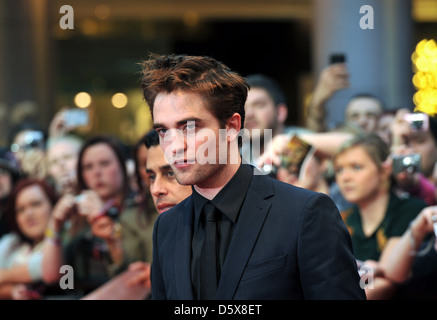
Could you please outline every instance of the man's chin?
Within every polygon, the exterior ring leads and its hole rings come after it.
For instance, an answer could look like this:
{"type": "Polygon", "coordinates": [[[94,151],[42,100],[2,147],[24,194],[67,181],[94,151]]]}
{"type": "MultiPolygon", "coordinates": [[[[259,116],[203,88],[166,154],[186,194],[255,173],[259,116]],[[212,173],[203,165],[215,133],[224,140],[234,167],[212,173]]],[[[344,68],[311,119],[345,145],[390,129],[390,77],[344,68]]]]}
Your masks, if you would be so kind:
{"type": "Polygon", "coordinates": [[[194,185],[198,182],[197,175],[193,174],[193,173],[190,169],[190,173],[186,170],[175,171],[175,175],[176,179],[180,185],[194,185]]]}

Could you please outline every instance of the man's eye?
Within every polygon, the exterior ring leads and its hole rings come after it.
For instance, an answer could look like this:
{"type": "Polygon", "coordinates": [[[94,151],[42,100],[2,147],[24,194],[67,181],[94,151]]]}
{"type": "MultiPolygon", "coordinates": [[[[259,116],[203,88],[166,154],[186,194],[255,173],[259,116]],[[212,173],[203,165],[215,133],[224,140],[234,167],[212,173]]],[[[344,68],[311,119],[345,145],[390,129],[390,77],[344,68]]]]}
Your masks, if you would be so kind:
{"type": "Polygon", "coordinates": [[[162,137],[164,136],[167,131],[167,129],[159,128],[160,129],[156,129],[156,132],[162,137]]]}
{"type": "Polygon", "coordinates": [[[196,125],[195,121],[188,121],[187,124],[184,129],[185,131],[190,130],[195,130],[197,126],[196,125]]]}
{"type": "Polygon", "coordinates": [[[174,176],[174,172],[172,171],[168,171],[167,173],[168,177],[173,178],[174,176]]]}

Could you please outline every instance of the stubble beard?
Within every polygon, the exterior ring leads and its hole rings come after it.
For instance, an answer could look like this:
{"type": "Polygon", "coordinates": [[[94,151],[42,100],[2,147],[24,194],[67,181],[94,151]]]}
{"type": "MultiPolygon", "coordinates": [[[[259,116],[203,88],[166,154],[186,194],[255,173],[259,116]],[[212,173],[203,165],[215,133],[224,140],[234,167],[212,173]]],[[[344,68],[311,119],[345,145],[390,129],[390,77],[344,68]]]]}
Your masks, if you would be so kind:
{"type": "Polygon", "coordinates": [[[173,169],[176,179],[180,185],[192,185],[201,186],[207,185],[211,182],[213,182],[214,178],[218,172],[222,170],[222,165],[212,164],[199,164],[197,163],[187,168],[178,169],[174,168],[173,169]]]}

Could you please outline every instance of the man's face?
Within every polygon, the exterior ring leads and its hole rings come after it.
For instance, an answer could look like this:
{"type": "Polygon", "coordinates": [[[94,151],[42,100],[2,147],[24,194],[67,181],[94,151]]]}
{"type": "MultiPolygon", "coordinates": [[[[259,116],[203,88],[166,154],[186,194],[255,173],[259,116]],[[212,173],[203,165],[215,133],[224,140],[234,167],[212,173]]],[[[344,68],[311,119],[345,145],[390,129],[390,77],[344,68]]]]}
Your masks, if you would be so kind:
{"type": "Polygon", "coordinates": [[[164,157],[164,153],[161,147],[159,145],[153,146],[148,149],[148,159],[146,165],[146,172],[150,185],[150,190],[155,206],[159,213],[161,213],[173,207],[190,195],[192,192],[191,186],[187,185],[180,185],[177,181],[173,170],[164,157]]]}
{"type": "Polygon", "coordinates": [[[159,93],[155,100],[153,112],[154,127],[160,136],[160,143],[166,158],[173,170],[179,183],[185,185],[196,185],[202,188],[212,188],[221,186],[223,177],[220,173],[224,170],[228,159],[220,159],[220,144],[228,150],[224,157],[229,157],[229,139],[221,137],[219,133],[220,125],[217,119],[208,109],[206,100],[198,94],[179,90],[169,93],[159,93]]]}
{"type": "Polygon", "coordinates": [[[435,164],[437,160],[437,147],[432,135],[429,131],[421,131],[417,132],[413,132],[409,135],[407,145],[411,148],[413,152],[421,155],[421,169],[424,175],[428,178],[432,176],[435,164]]]}
{"type": "Polygon", "coordinates": [[[78,157],[79,147],[73,143],[67,141],[63,141],[55,144],[47,151],[47,155],[48,171],[55,181],[58,186],[64,191],[64,188],[73,187],[76,183],[76,168],[78,157]]]}
{"type": "Polygon", "coordinates": [[[372,132],[376,130],[379,116],[382,114],[382,107],[379,101],[373,98],[369,97],[359,97],[351,100],[348,104],[346,111],[346,121],[354,123],[360,127],[366,132],[372,132]]]}
{"type": "Polygon", "coordinates": [[[277,125],[277,114],[274,102],[272,98],[265,89],[259,88],[254,87],[249,90],[247,98],[245,105],[245,122],[244,127],[250,131],[251,139],[258,139],[263,136],[264,129],[271,129],[274,131],[277,125]],[[260,131],[254,129],[259,129],[260,131]]]}

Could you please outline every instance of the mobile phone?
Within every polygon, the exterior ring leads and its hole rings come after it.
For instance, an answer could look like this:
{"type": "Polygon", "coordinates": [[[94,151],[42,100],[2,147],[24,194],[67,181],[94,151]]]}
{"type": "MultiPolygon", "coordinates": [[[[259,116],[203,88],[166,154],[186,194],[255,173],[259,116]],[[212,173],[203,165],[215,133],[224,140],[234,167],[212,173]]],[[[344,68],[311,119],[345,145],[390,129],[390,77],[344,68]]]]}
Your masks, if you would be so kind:
{"type": "Polygon", "coordinates": [[[412,173],[416,172],[420,172],[420,162],[421,158],[420,154],[410,154],[408,155],[394,155],[393,157],[392,168],[393,173],[396,174],[403,172],[412,173]]]}
{"type": "Polygon", "coordinates": [[[298,177],[304,161],[310,152],[314,150],[313,146],[300,138],[296,135],[293,135],[288,142],[286,150],[281,156],[281,166],[287,169],[290,174],[294,174],[298,177]]]}
{"type": "Polygon", "coordinates": [[[345,63],[346,61],[346,55],[343,53],[334,53],[330,55],[329,59],[329,63],[332,64],[341,63],[345,63]]]}
{"type": "Polygon", "coordinates": [[[67,127],[74,128],[78,127],[87,126],[89,123],[89,113],[88,109],[73,108],[71,109],[67,109],[64,114],[65,118],[64,117],[65,124],[67,127]]]}
{"type": "Polygon", "coordinates": [[[415,131],[427,131],[429,127],[429,119],[428,114],[424,113],[407,113],[409,114],[405,114],[404,119],[409,123],[412,130],[415,131]]]}

